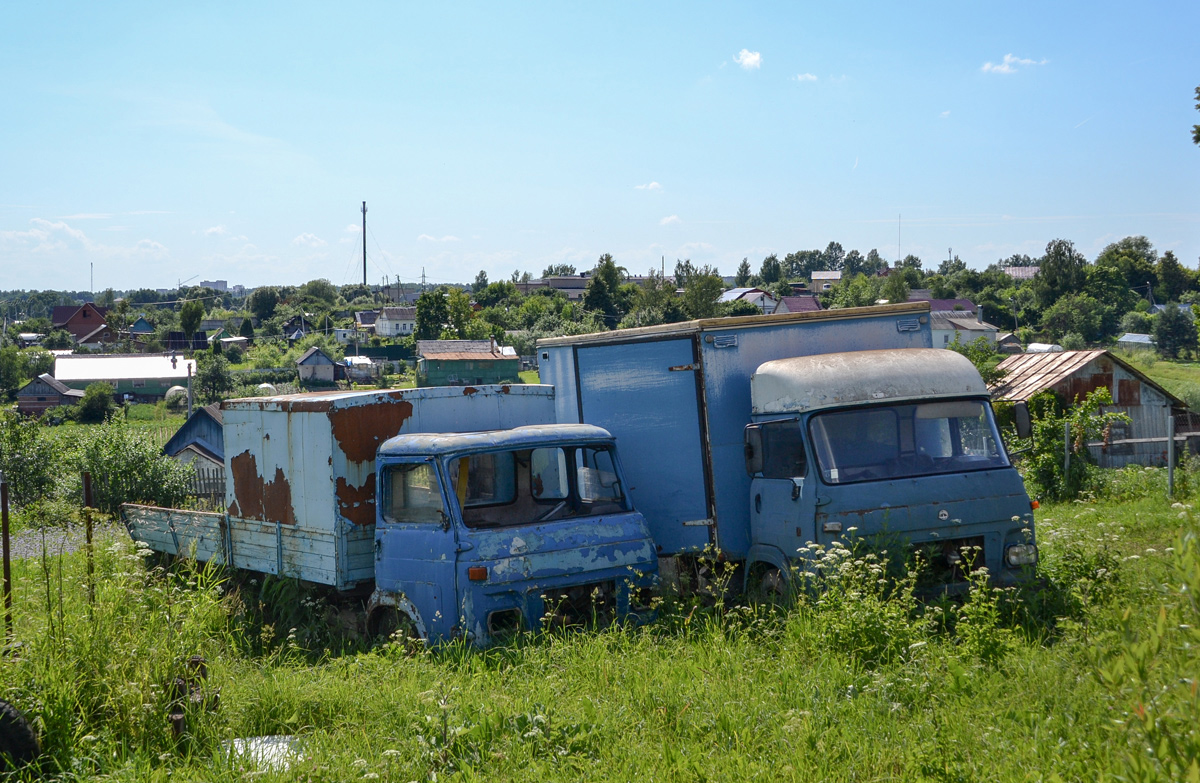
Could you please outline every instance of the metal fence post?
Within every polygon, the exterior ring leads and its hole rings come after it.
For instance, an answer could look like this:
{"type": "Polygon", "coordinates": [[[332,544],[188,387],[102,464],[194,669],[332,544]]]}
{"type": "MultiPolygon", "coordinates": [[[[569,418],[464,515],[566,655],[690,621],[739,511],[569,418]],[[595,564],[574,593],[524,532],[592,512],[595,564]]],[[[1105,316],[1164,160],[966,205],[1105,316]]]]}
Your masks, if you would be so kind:
{"type": "Polygon", "coordinates": [[[0,472],[0,540],[3,550],[3,584],[5,615],[5,635],[6,641],[11,641],[13,634],[12,607],[12,590],[10,548],[9,493],[7,478],[0,472]]]}
{"type": "Polygon", "coordinates": [[[95,604],[94,564],[93,551],[93,518],[92,514],[93,500],[92,478],[90,472],[84,470],[82,478],[85,530],[85,553],[89,607],[95,604]]]}
{"type": "Polygon", "coordinates": [[[1064,422],[1064,463],[1063,467],[1064,483],[1069,475],[1071,449],[1070,434],[1070,422],[1064,422]]]}
{"type": "Polygon", "coordinates": [[[1167,484],[1167,498],[1172,500],[1173,494],[1175,463],[1176,456],[1175,451],[1176,447],[1175,440],[1175,423],[1174,418],[1168,411],[1167,424],[1167,461],[1168,465],[1167,484]]]}

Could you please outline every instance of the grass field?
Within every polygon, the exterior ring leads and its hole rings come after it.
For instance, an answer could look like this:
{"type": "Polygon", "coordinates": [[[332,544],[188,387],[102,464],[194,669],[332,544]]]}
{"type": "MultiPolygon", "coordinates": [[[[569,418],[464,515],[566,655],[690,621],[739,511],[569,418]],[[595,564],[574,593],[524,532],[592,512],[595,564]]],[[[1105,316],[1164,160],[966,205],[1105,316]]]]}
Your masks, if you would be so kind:
{"type": "Polygon", "coordinates": [[[1197,753],[1196,678],[1200,668],[1195,597],[1179,591],[1187,581],[1200,590],[1193,509],[1166,501],[1148,484],[1114,502],[1064,504],[1038,512],[1042,560],[1036,590],[998,592],[981,587],[965,602],[916,603],[905,591],[881,587],[870,557],[832,556],[824,590],[792,599],[782,607],[726,606],[667,596],[657,622],[645,627],[522,636],[507,646],[481,651],[453,645],[430,651],[395,642],[373,647],[341,635],[330,604],[289,581],[231,581],[226,573],[179,565],[153,570],[124,538],[109,539],[96,551],[95,604],[90,604],[83,555],[53,553],[14,564],[17,652],[0,662],[0,696],[17,704],[42,727],[48,777],[65,780],[756,780],[953,781],[1098,780],[1152,761],[1147,779],[1175,779],[1197,753]],[[186,735],[175,739],[167,726],[171,682],[195,653],[209,661],[203,695],[220,690],[219,710],[188,702],[186,735]],[[296,736],[301,755],[288,772],[264,770],[220,750],[229,738],[282,734],[296,736]]]}
{"type": "Polygon", "coordinates": [[[1173,394],[1186,402],[1193,411],[1200,411],[1200,362],[1190,361],[1168,361],[1156,358],[1151,352],[1119,352],[1122,358],[1136,367],[1173,394]]]}

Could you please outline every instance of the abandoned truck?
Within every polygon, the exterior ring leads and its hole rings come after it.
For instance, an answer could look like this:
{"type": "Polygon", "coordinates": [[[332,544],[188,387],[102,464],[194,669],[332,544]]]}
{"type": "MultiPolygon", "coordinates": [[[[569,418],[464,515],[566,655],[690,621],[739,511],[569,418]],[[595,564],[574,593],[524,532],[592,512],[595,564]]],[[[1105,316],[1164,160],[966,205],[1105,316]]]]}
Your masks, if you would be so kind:
{"type": "Polygon", "coordinates": [[[745,564],[745,583],[782,583],[807,543],[828,544],[844,535],[889,534],[932,555],[930,564],[944,582],[962,583],[968,566],[987,566],[994,579],[1008,583],[1037,560],[1032,504],[999,439],[985,385],[970,362],[955,352],[932,348],[927,302],[766,316],[715,319],[542,340],[538,344],[542,380],[554,385],[557,421],[597,424],[613,434],[621,446],[632,503],[645,517],[657,547],[664,578],[696,564],[696,555],[710,550],[745,564]]]}
{"type": "Polygon", "coordinates": [[[655,582],[658,560],[643,517],[631,506],[612,435],[595,426],[554,424],[553,389],[538,384],[357,392],[328,392],[233,400],[223,403],[227,514],[125,505],[121,513],[132,537],[157,551],[330,586],[342,591],[373,589],[367,607],[367,630],[383,634],[402,627],[423,639],[438,640],[461,636],[481,645],[510,630],[539,627],[544,618],[569,623],[595,613],[640,617],[638,597],[655,582]]]}

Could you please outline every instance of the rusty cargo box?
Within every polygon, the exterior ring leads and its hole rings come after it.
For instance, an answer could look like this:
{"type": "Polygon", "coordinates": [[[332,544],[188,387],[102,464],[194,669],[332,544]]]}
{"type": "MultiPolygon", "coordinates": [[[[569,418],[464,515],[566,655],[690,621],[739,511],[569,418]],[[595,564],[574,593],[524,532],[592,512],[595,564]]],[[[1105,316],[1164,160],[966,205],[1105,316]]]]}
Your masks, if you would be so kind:
{"type": "Polygon", "coordinates": [[[344,590],[374,579],[375,455],[382,442],[401,433],[480,431],[554,422],[553,388],[546,385],[483,385],[476,387],[440,387],[398,390],[327,392],[229,400],[223,403],[227,515],[127,506],[124,516],[133,536],[159,551],[182,555],[194,550],[201,559],[212,559],[244,569],[299,578],[344,590]]]}

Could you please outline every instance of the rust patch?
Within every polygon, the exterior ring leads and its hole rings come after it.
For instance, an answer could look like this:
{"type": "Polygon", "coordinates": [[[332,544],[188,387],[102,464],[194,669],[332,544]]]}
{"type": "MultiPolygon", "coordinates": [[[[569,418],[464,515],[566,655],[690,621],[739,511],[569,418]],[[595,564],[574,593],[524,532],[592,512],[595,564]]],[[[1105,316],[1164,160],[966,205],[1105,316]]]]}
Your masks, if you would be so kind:
{"type": "Polygon", "coordinates": [[[413,414],[412,402],[400,400],[391,402],[340,409],[329,413],[334,438],[350,462],[364,462],[373,460],[380,444],[399,433],[405,421],[413,414]]]}
{"type": "Polygon", "coordinates": [[[375,523],[375,474],[371,473],[366,479],[362,487],[355,487],[349,484],[344,477],[337,477],[335,492],[340,514],[354,524],[360,526],[366,526],[375,523]]]}
{"type": "Polygon", "coordinates": [[[504,394],[510,394],[511,389],[511,385],[502,385],[501,388],[501,392],[504,394]]]}
{"type": "Polygon", "coordinates": [[[478,393],[478,389],[470,386],[466,386],[463,390],[463,396],[470,396],[478,393]]]}
{"type": "Polygon", "coordinates": [[[292,525],[296,524],[290,485],[281,468],[277,468],[272,481],[264,481],[258,470],[256,457],[248,450],[231,458],[231,471],[233,478],[235,499],[230,508],[230,513],[240,517],[292,525]]]}

